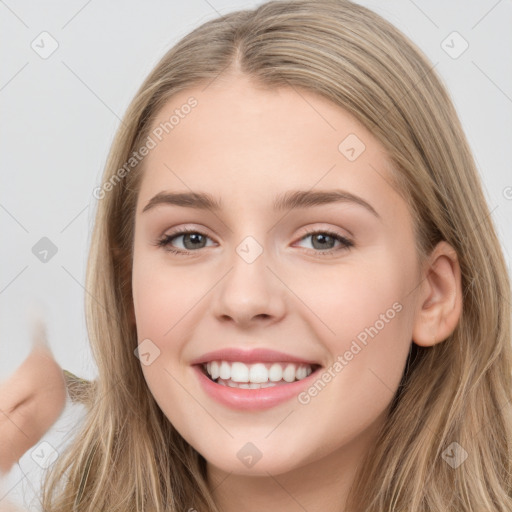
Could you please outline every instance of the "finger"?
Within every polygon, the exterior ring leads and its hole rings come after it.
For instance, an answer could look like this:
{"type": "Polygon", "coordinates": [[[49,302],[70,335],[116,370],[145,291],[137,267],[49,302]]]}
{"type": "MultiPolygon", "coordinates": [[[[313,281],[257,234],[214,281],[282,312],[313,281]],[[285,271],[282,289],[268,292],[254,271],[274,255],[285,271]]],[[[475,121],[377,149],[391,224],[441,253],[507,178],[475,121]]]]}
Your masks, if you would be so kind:
{"type": "Polygon", "coordinates": [[[33,348],[30,354],[10,378],[0,386],[0,473],[5,473],[9,471],[14,463],[30,448],[35,445],[57,419],[60,415],[65,406],[67,396],[64,376],[60,367],[54,359],[49,348],[44,342],[44,327],[42,323],[33,326],[33,348]]]}

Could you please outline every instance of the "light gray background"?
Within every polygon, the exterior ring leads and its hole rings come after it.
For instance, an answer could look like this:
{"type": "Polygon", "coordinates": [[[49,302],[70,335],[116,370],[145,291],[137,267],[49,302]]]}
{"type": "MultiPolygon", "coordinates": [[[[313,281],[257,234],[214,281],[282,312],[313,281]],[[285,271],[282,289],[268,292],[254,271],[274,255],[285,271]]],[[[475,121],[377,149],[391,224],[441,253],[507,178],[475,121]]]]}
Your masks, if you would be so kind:
{"type": "MultiPolygon", "coordinates": [[[[251,8],[264,2],[246,1],[197,0],[184,2],[86,1],[56,1],[40,3],[8,0],[0,2],[0,57],[1,153],[0,222],[2,237],[0,259],[0,382],[9,376],[31,351],[29,312],[35,306],[44,312],[52,351],[59,365],[81,376],[94,379],[96,371],[87,341],[84,316],[84,279],[86,262],[96,203],[91,191],[99,184],[109,147],[126,107],[147,74],[167,49],[192,29],[207,20],[237,9],[251,8]],[[59,250],[46,264],[35,257],[31,248],[43,237],[48,237],[59,250]],[[42,46],[40,33],[46,31],[58,42],[58,49],[45,60],[31,47],[33,43],[42,46]]],[[[512,0],[434,0],[358,0],[362,4],[381,14],[411,38],[430,58],[447,87],[457,109],[475,157],[510,270],[512,250],[512,183],[512,0]],[[468,42],[469,48],[456,59],[446,53],[441,44],[455,30],[468,42]]],[[[0,494],[16,501],[38,489],[38,469],[29,450],[7,476],[0,494]]],[[[80,406],[67,406],[65,412],[44,438],[58,450],[80,414],[80,406]]],[[[36,499],[31,508],[40,510],[36,499]]],[[[454,40],[455,52],[461,41],[454,40]]]]}

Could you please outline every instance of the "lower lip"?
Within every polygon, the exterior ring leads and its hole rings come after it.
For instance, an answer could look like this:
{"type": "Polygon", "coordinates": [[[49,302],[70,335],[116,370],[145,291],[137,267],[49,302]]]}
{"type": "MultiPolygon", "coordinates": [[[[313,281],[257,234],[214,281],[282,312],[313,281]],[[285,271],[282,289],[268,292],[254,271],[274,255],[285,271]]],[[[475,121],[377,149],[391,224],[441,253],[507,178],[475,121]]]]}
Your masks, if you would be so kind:
{"type": "Polygon", "coordinates": [[[236,388],[222,385],[216,383],[204,374],[200,365],[192,365],[198,376],[199,380],[203,388],[208,395],[225,406],[238,410],[258,410],[271,408],[296,396],[308,386],[317,377],[317,373],[322,369],[318,368],[307,377],[299,381],[265,388],[251,389],[236,388]]]}

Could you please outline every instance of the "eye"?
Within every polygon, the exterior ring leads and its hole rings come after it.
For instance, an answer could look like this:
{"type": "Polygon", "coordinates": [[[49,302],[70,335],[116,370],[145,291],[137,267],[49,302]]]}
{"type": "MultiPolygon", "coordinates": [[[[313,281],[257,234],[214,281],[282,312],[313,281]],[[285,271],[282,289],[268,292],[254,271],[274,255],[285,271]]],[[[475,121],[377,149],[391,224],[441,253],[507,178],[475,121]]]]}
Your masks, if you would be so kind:
{"type": "MultiPolygon", "coordinates": [[[[169,252],[180,255],[189,255],[206,246],[204,244],[209,237],[204,233],[195,229],[184,228],[179,231],[164,235],[161,239],[157,240],[156,245],[169,252]],[[182,237],[184,245],[189,245],[184,249],[174,248],[171,244],[173,240],[182,237]]],[[[354,243],[335,232],[327,230],[312,230],[305,233],[300,239],[300,241],[304,240],[309,237],[313,237],[312,240],[314,249],[319,249],[312,252],[323,255],[330,254],[353,247],[354,243]],[[341,245],[336,249],[330,246],[337,241],[341,245]]]]}
{"type": "Polygon", "coordinates": [[[179,231],[165,235],[157,241],[156,245],[163,248],[167,251],[170,252],[181,255],[189,254],[197,249],[200,249],[204,247],[203,242],[209,237],[196,229],[192,229],[184,228],[179,231]],[[170,246],[173,239],[183,237],[183,244],[189,244],[188,248],[193,250],[188,252],[187,247],[184,249],[176,249],[170,246]]]}
{"type": "Polygon", "coordinates": [[[354,246],[353,242],[335,232],[327,230],[309,230],[301,237],[300,241],[304,240],[307,238],[312,237],[312,244],[314,249],[320,249],[320,251],[314,251],[315,253],[323,255],[329,255],[339,251],[348,249],[354,246]],[[341,246],[336,249],[331,246],[336,243],[337,240],[341,246]]]}

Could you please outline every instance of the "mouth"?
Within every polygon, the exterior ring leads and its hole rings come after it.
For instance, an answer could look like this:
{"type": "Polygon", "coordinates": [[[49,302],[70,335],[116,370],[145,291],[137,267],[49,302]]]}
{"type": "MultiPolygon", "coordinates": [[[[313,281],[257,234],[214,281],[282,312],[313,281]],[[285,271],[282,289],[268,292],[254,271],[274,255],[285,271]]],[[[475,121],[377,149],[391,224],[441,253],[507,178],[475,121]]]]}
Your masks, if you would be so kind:
{"type": "Polygon", "coordinates": [[[245,389],[258,389],[285,385],[305,379],[314,372],[322,367],[318,364],[306,364],[290,362],[260,362],[249,364],[237,361],[216,360],[194,365],[210,380],[222,386],[245,389]]]}

